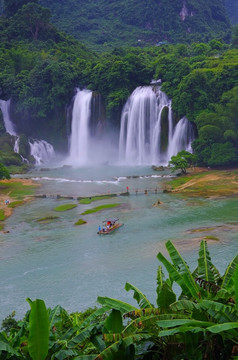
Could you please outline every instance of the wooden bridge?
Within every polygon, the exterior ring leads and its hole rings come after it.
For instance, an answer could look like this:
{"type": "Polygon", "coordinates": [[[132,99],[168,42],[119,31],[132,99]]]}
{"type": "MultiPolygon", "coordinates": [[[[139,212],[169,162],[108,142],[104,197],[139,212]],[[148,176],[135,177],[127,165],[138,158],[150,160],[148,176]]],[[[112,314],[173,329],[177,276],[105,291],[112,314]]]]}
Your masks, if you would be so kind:
{"type": "Polygon", "coordinates": [[[79,200],[85,198],[103,197],[104,196],[109,198],[112,197],[123,196],[138,195],[142,194],[144,195],[162,193],[163,191],[162,189],[158,189],[157,187],[153,188],[147,188],[141,189],[135,188],[137,189],[130,190],[123,192],[115,192],[111,193],[109,190],[107,194],[95,194],[87,196],[83,196],[71,195],[51,194],[40,194],[32,195],[32,197],[39,198],[46,198],[67,199],[74,199],[79,200]]]}

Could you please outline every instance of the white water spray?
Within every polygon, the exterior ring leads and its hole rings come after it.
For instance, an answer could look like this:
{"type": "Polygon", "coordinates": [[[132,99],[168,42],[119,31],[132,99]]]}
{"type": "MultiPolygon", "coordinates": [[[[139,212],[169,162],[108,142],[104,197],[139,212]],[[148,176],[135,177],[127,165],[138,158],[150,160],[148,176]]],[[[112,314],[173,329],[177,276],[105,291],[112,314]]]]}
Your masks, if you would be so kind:
{"type": "Polygon", "coordinates": [[[173,115],[172,113],[171,100],[158,87],[147,86],[136,88],[126,103],[122,112],[119,145],[119,161],[128,165],[162,164],[167,165],[172,155],[177,154],[178,151],[189,148],[194,138],[192,128],[189,122],[186,118],[181,119],[174,129],[173,115]],[[167,134],[162,134],[162,112],[167,107],[167,134]],[[166,136],[167,140],[166,150],[162,144],[162,136],[166,136]]]}
{"type": "Polygon", "coordinates": [[[90,142],[91,138],[90,133],[90,124],[91,108],[92,92],[88,90],[81,90],[77,89],[77,93],[75,97],[72,115],[71,135],[70,140],[69,161],[74,164],[86,164],[89,160],[90,142]]]}

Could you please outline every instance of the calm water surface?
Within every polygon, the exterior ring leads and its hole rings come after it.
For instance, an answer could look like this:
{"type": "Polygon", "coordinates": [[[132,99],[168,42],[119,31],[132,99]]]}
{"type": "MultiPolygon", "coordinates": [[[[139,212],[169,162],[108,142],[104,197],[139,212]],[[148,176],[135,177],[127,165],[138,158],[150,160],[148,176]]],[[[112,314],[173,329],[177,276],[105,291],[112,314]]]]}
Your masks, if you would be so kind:
{"type": "Polygon", "coordinates": [[[161,190],[165,181],[170,174],[165,172],[155,172],[148,167],[128,168],[127,167],[101,167],[75,169],[66,167],[44,171],[35,171],[27,175],[43,185],[36,192],[50,196],[45,199],[38,199],[14,210],[14,214],[6,222],[6,228],[10,233],[0,235],[0,304],[0,321],[15,309],[18,318],[22,317],[28,309],[26,297],[44,299],[47,306],[53,307],[58,304],[70,311],[80,311],[97,305],[97,296],[109,296],[133,303],[132,293],[127,293],[124,289],[125,282],[129,281],[142,290],[154,304],[156,300],[156,274],[159,263],[156,256],[160,250],[166,255],[165,243],[169,238],[173,241],[193,270],[196,265],[199,242],[204,236],[211,235],[218,237],[220,241],[209,241],[209,249],[214,263],[222,273],[229,262],[237,252],[238,208],[238,198],[211,199],[189,198],[179,195],[163,194],[161,190]],[[75,197],[99,194],[125,192],[128,185],[131,194],[129,197],[123,196],[95,202],[89,205],[79,205],[75,197]],[[125,225],[109,236],[97,236],[98,225],[108,216],[118,217],[125,225]],[[120,207],[84,216],[80,215],[85,210],[106,203],[119,203],[120,207]],[[66,203],[76,203],[77,207],[69,211],[58,213],[54,211],[54,207],[66,203]],[[59,216],[59,219],[47,224],[37,223],[37,219],[50,215],[59,216]],[[57,200],[56,194],[74,196],[72,200],[57,200]],[[73,226],[80,217],[88,222],[82,226],[73,226]],[[148,195],[135,191],[157,188],[158,192],[150,191],[148,195]],[[158,208],[152,205],[159,199],[162,203],[158,208]],[[193,230],[207,227],[206,231],[193,231],[193,230]]]}

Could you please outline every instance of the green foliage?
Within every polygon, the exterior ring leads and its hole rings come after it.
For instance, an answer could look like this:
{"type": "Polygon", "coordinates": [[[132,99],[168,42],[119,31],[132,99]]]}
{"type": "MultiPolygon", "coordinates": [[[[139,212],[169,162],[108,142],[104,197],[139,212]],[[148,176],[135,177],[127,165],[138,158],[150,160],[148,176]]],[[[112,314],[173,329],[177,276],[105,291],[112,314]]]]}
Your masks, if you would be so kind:
{"type": "Polygon", "coordinates": [[[13,208],[17,207],[24,204],[24,201],[22,200],[17,200],[19,201],[14,201],[9,204],[8,207],[13,208]]]}
{"type": "Polygon", "coordinates": [[[56,211],[60,212],[70,210],[78,206],[75,204],[65,204],[64,205],[56,206],[58,207],[54,208],[54,211],[56,211]]]}
{"type": "Polygon", "coordinates": [[[106,199],[118,196],[115,194],[107,194],[105,195],[101,195],[95,196],[84,198],[78,198],[80,204],[89,204],[95,201],[103,200],[106,199]]]}
{"type": "Polygon", "coordinates": [[[83,225],[87,223],[85,220],[81,219],[80,218],[77,222],[76,221],[74,225],[79,226],[79,225],[83,225]]]}
{"type": "Polygon", "coordinates": [[[103,205],[90,209],[87,210],[82,213],[81,215],[85,215],[93,213],[104,210],[110,208],[114,208],[120,205],[118,204],[107,204],[103,205]]]}
{"type": "Polygon", "coordinates": [[[169,165],[172,165],[172,171],[178,170],[180,169],[183,174],[186,174],[187,172],[187,168],[195,164],[197,160],[197,159],[196,155],[190,153],[184,150],[182,151],[180,151],[176,156],[172,156],[170,162],[169,160],[169,165]]]}
{"type": "Polygon", "coordinates": [[[230,24],[222,2],[217,0],[214,5],[214,1],[210,0],[199,2],[192,0],[186,0],[186,6],[187,16],[183,19],[181,13],[184,3],[165,0],[158,1],[148,0],[142,0],[139,2],[135,0],[126,1],[120,0],[113,1],[103,0],[94,1],[90,0],[86,2],[81,0],[78,1],[70,0],[64,3],[63,10],[61,4],[55,0],[40,0],[40,4],[50,8],[52,12],[52,21],[62,30],[72,35],[91,48],[101,51],[106,51],[115,47],[154,45],[161,42],[168,42],[175,43],[180,42],[207,41],[214,37],[219,40],[229,35],[230,24]]]}
{"type": "Polygon", "coordinates": [[[37,0],[3,0],[4,4],[4,12],[6,16],[12,16],[20,9],[25,5],[29,3],[29,2],[33,3],[37,3],[39,1],[37,0]]]}
{"type": "Polygon", "coordinates": [[[32,359],[33,360],[45,360],[46,356],[48,352],[49,342],[49,319],[47,310],[44,301],[37,299],[33,302],[28,298],[29,305],[30,303],[31,309],[29,319],[29,328],[28,347],[29,353],[32,359]]]}
{"type": "Polygon", "coordinates": [[[10,179],[11,177],[9,172],[7,168],[1,163],[0,164],[0,179],[10,179]]]}

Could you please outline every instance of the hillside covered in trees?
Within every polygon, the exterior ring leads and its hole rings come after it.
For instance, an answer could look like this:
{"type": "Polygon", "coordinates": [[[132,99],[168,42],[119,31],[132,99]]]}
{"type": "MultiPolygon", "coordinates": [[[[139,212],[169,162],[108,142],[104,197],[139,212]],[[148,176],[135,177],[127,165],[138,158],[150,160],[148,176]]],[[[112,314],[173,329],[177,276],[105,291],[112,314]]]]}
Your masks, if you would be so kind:
{"type": "Polygon", "coordinates": [[[50,8],[52,13],[52,21],[58,28],[70,34],[87,45],[100,51],[106,50],[115,46],[135,46],[154,45],[159,42],[167,41],[171,43],[209,40],[214,37],[221,39],[228,39],[230,34],[229,31],[229,20],[222,0],[202,0],[198,1],[194,0],[179,1],[167,0],[146,0],[138,1],[134,0],[128,1],[116,0],[112,1],[104,0],[92,1],[94,0],[84,1],[67,0],[65,3],[49,0],[40,0],[40,4],[50,8]]]}
{"type": "MultiPolygon", "coordinates": [[[[39,0],[39,4],[50,9],[52,14],[52,23],[58,28],[68,34],[72,35],[90,48],[103,52],[116,46],[137,46],[154,45],[160,42],[167,41],[171,43],[181,42],[202,41],[208,41],[213,38],[229,40],[230,36],[230,22],[228,16],[229,15],[234,25],[237,21],[238,11],[236,0],[226,0],[224,8],[223,0],[180,0],[176,1],[170,0],[144,0],[140,1],[132,0],[128,1],[116,0],[111,1],[105,0],[90,1],[74,0],[61,1],[53,0],[39,0]]],[[[3,10],[3,4],[4,0],[0,0],[0,11],[3,10]]],[[[24,3],[19,0],[19,4],[24,3]]]]}
{"type": "MultiPolygon", "coordinates": [[[[198,164],[213,166],[234,164],[238,162],[238,122],[237,117],[238,95],[238,33],[234,31],[231,45],[214,39],[206,43],[199,43],[153,46],[143,48],[137,47],[118,48],[104,53],[98,54],[88,49],[72,37],[61,32],[51,24],[51,14],[49,9],[41,7],[37,1],[31,2],[24,0],[14,5],[14,0],[5,0],[7,5],[5,15],[0,18],[0,34],[1,38],[0,59],[0,98],[4,100],[11,98],[11,114],[13,121],[17,121],[19,129],[27,136],[39,136],[53,144],[56,148],[61,150],[67,136],[66,110],[72,99],[75,87],[86,87],[101,94],[105,105],[107,121],[110,125],[119,129],[120,116],[122,108],[132,91],[138,86],[150,84],[151,80],[161,78],[162,88],[173,101],[173,109],[176,121],[184,115],[194,123],[198,135],[193,145],[194,150],[198,157],[198,164]]],[[[6,145],[3,139],[0,143],[0,152],[4,151],[6,145]]],[[[0,154],[2,162],[8,165],[9,161],[0,154]]],[[[5,131],[2,123],[1,130],[3,137],[5,131]]]]}

